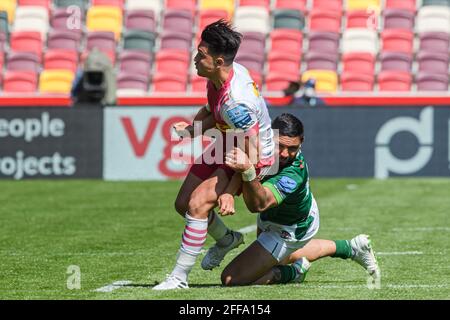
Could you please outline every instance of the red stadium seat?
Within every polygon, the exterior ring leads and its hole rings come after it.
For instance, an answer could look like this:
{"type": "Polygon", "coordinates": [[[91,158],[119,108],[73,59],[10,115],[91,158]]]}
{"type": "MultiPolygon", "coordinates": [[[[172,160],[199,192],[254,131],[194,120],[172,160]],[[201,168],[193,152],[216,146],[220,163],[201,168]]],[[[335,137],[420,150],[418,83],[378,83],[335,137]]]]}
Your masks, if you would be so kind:
{"type": "Polygon", "coordinates": [[[192,74],[191,77],[190,81],[191,83],[191,91],[195,93],[206,93],[207,91],[207,87],[206,89],[207,83],[207,79],[203,77],[201,77],[196,74],[192,74]]]}
{"type": "Polygon", "coordinates": [[[313,0],[313,9],[334,10],[332,11],[340,12],[338,13],[342,12],[342,0],[332,0],[334,1],[326,0],[313,0]]]}
{"type": "Polygon", "coordinates": [[[417,10],[416,7],[416,0],[386,0],[385,7],[385,9],[399,9],[408,10],[414,12],[417,10]]]}
{"type": "Polygon", "coordinates": [[[11,37],[10,44],[12,50],[19,52],[31,52],[37,55],[41,60],[43,47],[41,33],[39,32],[17,31],[11,33],[11,37]]]}
{"type": "Polygon", "coordinates": [[[410,91],[411,87],[412,78],[411,74],[406,72],[390,71],[383,71],[378,74],[379,91],[410,91]]]}
{"type": "Polygon", "coordinates": [[[259,73],[254,71],[249,71],[250,75],[253,80],[258,86],[259,89],[261,90],[263,84],[262,79],[262,74],[259,73]]]}
{"type": "Polygon", "coordinates": [[[122,9],[123,11],[124,7],[124,4],[125,0],[92,0],[91,2],[91,6],[109,6],[118,7],[122,9]]]}
{"type": "Polygon", "coordinates": [[[239,2],[239,6],[248,6],[263,7],[267,9],[268,11],[270,8],[270,0],[240,0],[239,2]]]}
{"type": "Polygon", "coordinates": [[[376,29],[379,23],[378,21],[379,19],[378,15],[373,15],[373,13],[369,11],[363,10],[352,10],[347,13],[347,24],[346,29],[353,28],[354,28],[376,29]]]}
{"type": "Polygon", "coordinates": [[[271,45],[271,50],[283,51],[294,54],[301,55],[302,51],[303,43],[303,35],[300,30],[286,29],[275,29],[270,33],[271,45]]]}
{"type": "Polygon", "coordinates": [[[369,53],[363,52],[350,52],[352,53],[347,53],[342,56],[343,68],[343,72],[354,73],[373,75],[374,73],[375,60],[375,56],[369,53]]]}
{"type": "Polygon", "coordinates": [[[59,50],[53,49],[55,50],[49,50],[45,53],[44,60],[44,69],[48,70],[50,69],[69,70],[75,73],[77,71],[78,61],[78,53],[74,51],[59,50]]]}
{"type": "Polygon", "coordinates": [[[267,61],[268,61],[268,73],[291,73],[298,76],[300,72],[300,62],[301,56],[294,54],[287,53],[283,51],[273,51],[269,53],[267,61]]]}
{"type": "Polygon", "coordinates": [[[175,9],[188,10],[192,12],[192,14],[194,14],[196,10],[197,3],[196,0],[166,0],[166,8],[169,9],[175,9]]]}
{"type": "Polygon", "coordinates": [[[307,0],[276,0],[275,5],[275,9],[289,9],[303,11],[301,12],[306,12],[307,10],[306,8],[307,0]]]}
{"type": "Polygon", "coordinates": [[[153,77],[153,92],[178,92],[182,93],[186,91],[187,79],[184,71],[184,75],[160,72],[156,72],[153,77]]]}
{"type": "Polygon", "coordinates": [[[190,62],[189,55],[188,51],[166,49],[158,52],[155,59],[156,67],[156,72],[165,73],[170,73],[184,75],[189,68],[190,62]]]}
{"type": "Polygon", "coordinates": [[[4,74],[3,87],[3,91],[12,93],[16,92],[23,93],[32,93],[37,91],[37,85],[38,79],[36,73],[15,71],[8,71],[4,74]]]}
{"type": "Polygon", "coordinates": [[[341,75],[341,85],[342,91],[373,91],[374,81],[374,75],[363,74],[352,72],[343,72],[341,75]]]}
{"type": "Polygon", "coordinates": [[[204,10],[199,12],[199,32],[200,32],[208,25],[220,19],[228,19],[228,12],[225,10],[216,9],[212,10],[204,10]]]}
{"type": "Polygon", "coordinates": [[[315,31],[322,31],[329,32],[340,33],[341,29],[341,13],[336,11],[319,9],[313,9],[310,15],[310,30],[315,31]]]}
{"type": "Polygon", "coordinates": [[[267,75],[265,85],[266,83],[266,91],[281,91],[287,88],[288,87],[290,82],[298,82],[300,79],[299,75],[280,73],[271,73],[267,75]]]}
{"type": "Polygon", "coordinates": [[[402,52],[412,54],[413,50],[413,43],[414,35],[412,31],[405,30],[399,29],[389,29],[382,32],[381,36],[383,43],[383,51],[402,52]]]}

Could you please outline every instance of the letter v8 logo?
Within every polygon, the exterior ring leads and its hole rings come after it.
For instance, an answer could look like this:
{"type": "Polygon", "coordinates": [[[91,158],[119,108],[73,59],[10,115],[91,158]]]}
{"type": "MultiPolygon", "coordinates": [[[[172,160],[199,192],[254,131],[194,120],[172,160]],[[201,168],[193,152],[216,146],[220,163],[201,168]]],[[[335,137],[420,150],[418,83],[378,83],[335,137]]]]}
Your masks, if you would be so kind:
{"type": "MultiPolygon", "coordinates": [[[[172,160],[172,154],[179,146],[171,138],[173,124],[180,121],[191,122],[199,107],[139,107],[135,108],[131,107],[121,108],[116,107],[112,108],[106,108],[104,120],[104,179],[109,180],[162,180],[185,177],[190,165],[172,160]]],[[[190,145],[182,146],[186,153],[191,152],[190,145]]]]}
{"type": "Polygon", "coordinates": [[[411,117],[397,117],[389,120],[380,128],[376,136],[375,161],[375,178],[385,179],[389,177],[390,173],[405,175],[411,175],[423,169],[430,161],[433,153],[434,135],[434,109],[431,107],[426,107],[420,113],[419,119],[411,117]],[[390,145],[392,139],[396,134],[402,132],[407,132],[414,135],[419,143],[418,151],[411,157],[407,159],[401,159],[395,156],[392,152],[390,145]]]}

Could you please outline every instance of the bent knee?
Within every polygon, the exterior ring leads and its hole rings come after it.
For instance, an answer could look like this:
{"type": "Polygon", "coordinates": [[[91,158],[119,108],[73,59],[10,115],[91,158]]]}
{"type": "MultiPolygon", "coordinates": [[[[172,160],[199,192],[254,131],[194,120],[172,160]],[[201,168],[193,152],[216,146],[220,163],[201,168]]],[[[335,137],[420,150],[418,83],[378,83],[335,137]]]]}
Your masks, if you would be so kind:
{"type": "Polygon", "coordinates": [[[230,272],[226,272],[226,270],[223,271],[221,275],[221,279],[222,285],[227,286],[237,286],[244,285],[247,284],[243,282],[237,275],[230,272]]]}
{"type": "Polygon", "coordinates": [[[185,214],[188,209],[188,207],[186,203],[187,201],[184,199],[177,198],[175,201],[174,205],[175,209],[180,215],[184,217],[185,214]]]}

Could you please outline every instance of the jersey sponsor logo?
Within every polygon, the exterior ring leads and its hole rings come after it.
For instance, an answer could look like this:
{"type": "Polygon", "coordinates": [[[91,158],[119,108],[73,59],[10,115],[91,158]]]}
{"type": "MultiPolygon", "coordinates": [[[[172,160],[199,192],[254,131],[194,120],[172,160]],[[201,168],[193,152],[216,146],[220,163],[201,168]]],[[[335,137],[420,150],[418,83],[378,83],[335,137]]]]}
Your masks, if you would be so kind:
{"type": "Polygon", "coordinates": [[[229,125],[225,124],[216,123],[216,126],[220,131],[225,132],[230,129],[231,129],[229,125]]]}
{"type": "Polygon", "coordinates": [[[240,129],[244,129],[244,130],[252,127],[255,122],[251,117],[249,113],[248,109],[245,105],[241,104],[236,107],[232,109],[227,111],[227,114],[230,120],[236,128],[240,129]]]}
{"type": "Polygon", "coordinates": [[[283,176],[277,183],[276,185],[278,190],[281,192],[285,194],[289,194],[293,192],[296,188],[297,186],[297,182],[291,178],[286,176],[283,176]]]}
{"type": "Polygon", "coordinates": [[[281,238],[285,239],[289,239],[291,238],[291,234],[287,231],[286,230],[282,230],[280,234],[281,238]]]}

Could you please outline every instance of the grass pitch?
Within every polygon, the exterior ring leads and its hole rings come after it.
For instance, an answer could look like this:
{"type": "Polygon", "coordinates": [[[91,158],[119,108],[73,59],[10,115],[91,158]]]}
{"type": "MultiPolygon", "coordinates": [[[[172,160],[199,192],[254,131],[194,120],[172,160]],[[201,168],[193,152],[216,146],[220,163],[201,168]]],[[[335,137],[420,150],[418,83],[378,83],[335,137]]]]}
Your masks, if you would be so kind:
{"type": "MultiPolygon", "coordinates": [[[[313,263],[305,283],[299,284],[226,288],[220,285],[220,271],[244,246],[231,253],[218,270],[208,271],[201,270],[199,258],[190,276],[190,290],[155,292],[150,288],[172,270],[180,243],[184,220],[174,212],[173,203],[181,182],[131,182],[75,181],[0,181],[0,299],[324,299],[450,299],[450,261],[449,254],[450,232],[450,179],[393,179],[382,181],[367,179],[313,179],[311,186],[320,207],[321,228],[317,237],[329,239],[349,239],[360,233],[370,233],[382,272],[381,289],[372,291],[367,288],[365,271],[356,263],[339,259],[326,258],[313,263]],[[67,282],[74,284],[71,266],[77,266],[81,272],[80,289],[68,290],[67,282]],[[125,279],[131,283],[108,292],[99,292],[95,290],[125,279]]],[[[239,198],[236,215],[223,219],[230,227],[238,229],[255,224],[255,216],[247,211],[239,198]]],[[[256,232],[246,234],[246,246],[255,239],[256,232]]],[[[208,238],[206,248],[213,244],[212,240],[208,238]]]]}

